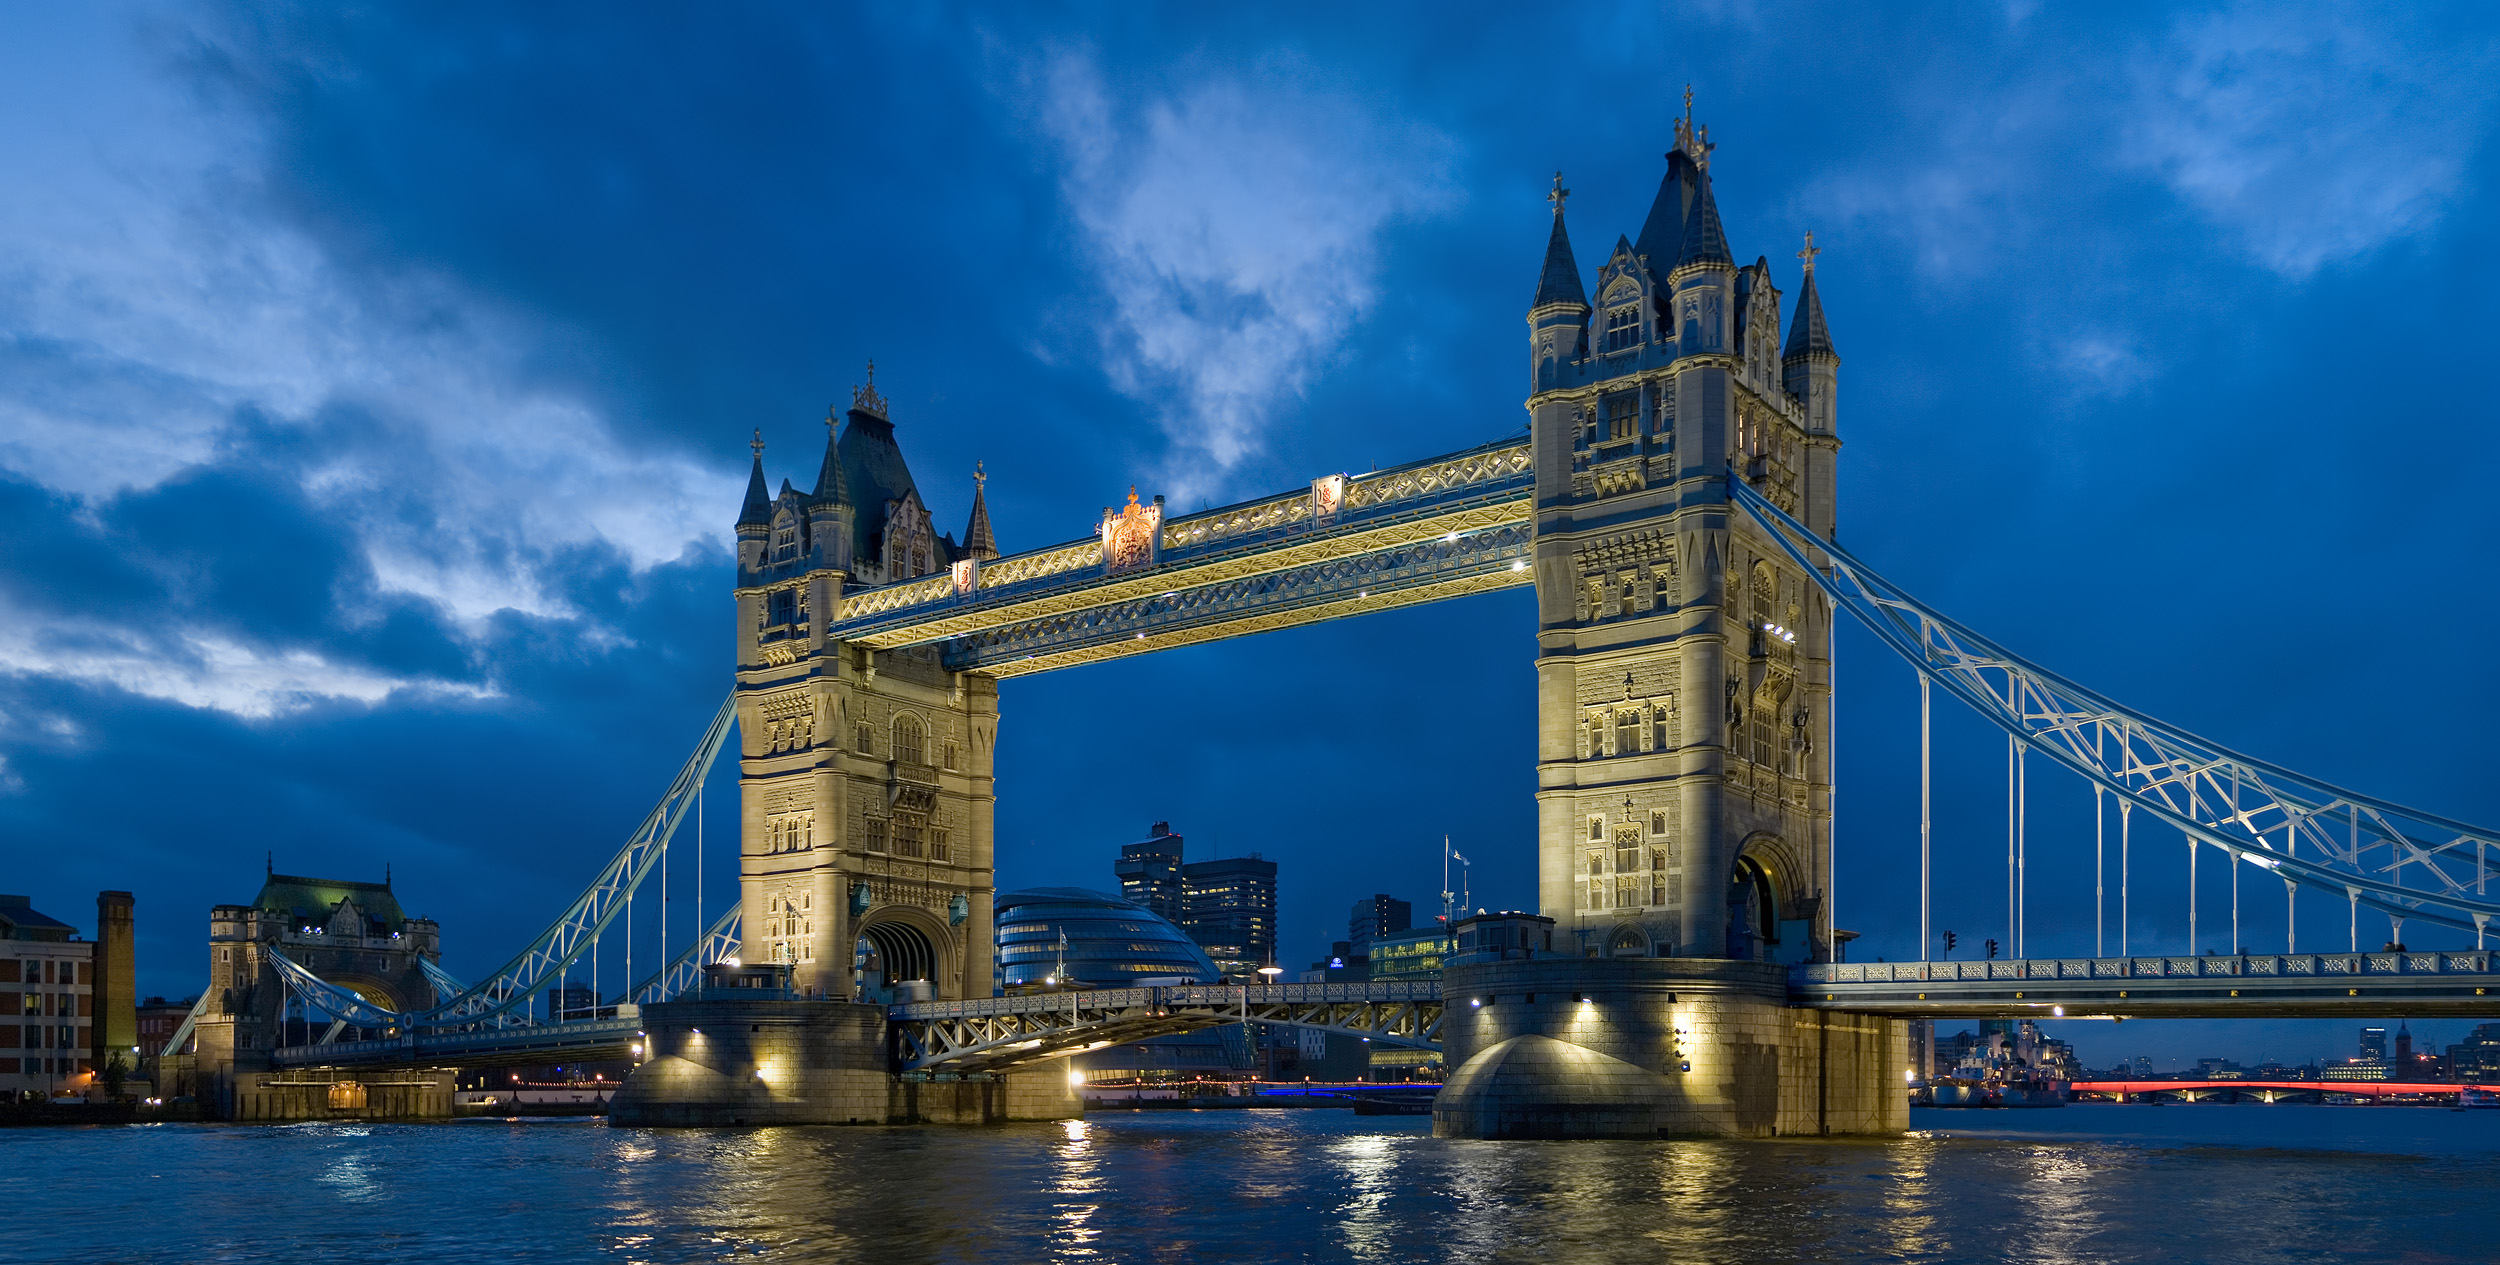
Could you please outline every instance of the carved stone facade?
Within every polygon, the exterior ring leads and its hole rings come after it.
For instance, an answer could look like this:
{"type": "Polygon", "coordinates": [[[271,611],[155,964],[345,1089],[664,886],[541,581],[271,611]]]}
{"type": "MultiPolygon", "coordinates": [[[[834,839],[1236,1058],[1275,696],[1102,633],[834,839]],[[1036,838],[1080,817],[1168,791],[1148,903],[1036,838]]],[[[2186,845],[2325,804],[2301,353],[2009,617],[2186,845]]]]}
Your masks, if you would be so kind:
{"type": "Polygon", "coordinates": [[[964,546],[935,533],[873,386],[859,389],[838,433],[831,433],[815,491],[767,494],[760,448],[739,526],[738,672],[741,797],[742,954],[750,960],[788,962],[801,995],[842,999],[884,995],[897,982],[926,979],[940,998],[988,996],[991,989],[992,767],[998,720],[996,679],[946,670],[935,647],[877,650],[827,637],[849,589],[951,575],[954,568],[996,556],[979,494],[964,546]]]}
{"type": "Polygon", "coordinates": [[[1788,346],[1779,343],[1780,297],[1765,259],[1739,268],[1729,254],[1711,188],[1704,134],[1684,126],[1638,243],[1618,239],[1587,298],[1564,228],[1560,185],[1544,272],[1530,313],[1531,429],[1537,483],[1535,569],[1538,594],[1540,903],[1576,951],[1596,955],[1828,960],[1831,934],[1824,908],[1831,832],[1830,605],[1775,544],[1729,504],[1726,479],[1742,476],[1820,533],[1833,530],[1836,366],[1811,274],[1811,249],[1788,346]]]}

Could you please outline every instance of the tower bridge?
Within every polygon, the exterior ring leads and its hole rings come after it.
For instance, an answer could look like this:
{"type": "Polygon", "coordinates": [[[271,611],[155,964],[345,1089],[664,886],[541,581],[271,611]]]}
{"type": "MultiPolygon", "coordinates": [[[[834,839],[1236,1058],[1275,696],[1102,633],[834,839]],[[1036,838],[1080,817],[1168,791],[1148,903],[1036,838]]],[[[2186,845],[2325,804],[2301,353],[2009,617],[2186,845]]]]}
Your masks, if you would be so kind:
{"type": "MultiPolygon", "coordinates": [[[[678,1123],[1057,1115],[1076,1109],[1062,1082],[1036,1066],[1088,1046],[1246,1018],[1441,1045],[1455,1071],[1436,1127],[1468,1134],[1882,1132],[1904,1125],[1905,1018],[1941,1014],[2342,1014],[2363,1003],[2495,1014],[2484,856],[2500,835],[2354,792],[2230,750],[2069,682],[1923,604],[1838,547],[1839,363],[1806,239],[1791,301],[1767,256],[1739,264],[1714,201],[1710,143],[1687,114],[1638,237],[1619,237],[1585,285],[1556,178],[1549,241],[1526,317],[1527,433],[1383,471],[1326,474],[1266,497],[1183,516],[1131,489],[1086,538],[1006,554],[997,547],[978,474],[963,538],[937,532],[872,373],[829,427],[811,488],[767,481],[760,433],[737,533],[735,686],[659,807],[553,926],[489,980],[384,1004],[276,945],[268,963],[303,1003],[378,1035],[271,1055],[295,1068],[495,1059],[539,1041],[610,1049],[630,1014],[649,1060],[616,1099],[619,1118],[678,1123]],[[1535,589],[1538,913],[1481,921],[1432,996],[1389,988],[1311,996],[1247,986],[993,998],[993,814],[1002,682],[1025,675],[1512,586],[1535,589]],[[1844,964],[1831,921],[1833,626],[1844,615],[1864,623],[1920,679],[1923,788],[1927,700],[1938,686],[2008,735],[2008,962],[1844,964]],[[2345,952],[2299,954],[2288,909],[2284,955],[2201,956],[2156,959],[2097,943],[2091,958],[2027,958],[2023,772],[2034,755],[2087,781],[2119,811],[2119,905],[2137,815],[2230,864],[2236,949],[2241,866],[2346,902],[2345,952]],[[667,848],[696,785],[735,729],[739,764],[741,903],[728,921],[571,1033],[521,1020],[515,1002],[576,964],[667,848]],[[2394,947],[2407,921],[2471,934],[2475,951],[2423,954],[2394,947]],[[2390,950],[2362,952],[2363,909],[2390,918],[2390,950]],[[893,1088],[952,1080],[951,1097],[893,1088]]],[[[1925,822],[1920,827],[1921,957],[1930,949],[1925,822]]]]}

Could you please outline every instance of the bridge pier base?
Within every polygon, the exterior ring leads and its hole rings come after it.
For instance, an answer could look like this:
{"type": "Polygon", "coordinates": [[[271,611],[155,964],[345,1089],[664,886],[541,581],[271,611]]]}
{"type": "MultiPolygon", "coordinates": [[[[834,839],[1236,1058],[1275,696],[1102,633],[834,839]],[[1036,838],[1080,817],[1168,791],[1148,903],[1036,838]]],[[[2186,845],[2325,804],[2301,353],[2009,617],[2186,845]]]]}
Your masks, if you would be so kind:
{"type": "Polygon", "coordinates": [[[810,1124],[975,1124],[1075,1118],[1083,1108],[1060,1066],[979,1080],[902,1080],[889,1071],[887,1020],[882,1006],[792,999],[714,999],[651,1004],[643,1009],[645,1060],[614,1094],[608,1116],[611,1126],[704,1127],[810,1124]]]}
{"type": "Polygon", "coordinates": [[[1685,958],[1536,957],[1452,965],[1445,970],[1442,1036],[1452,1073],[1433,1108],[1436,1136],[1481,1138],[1711,1136],[1734,1137],[1899,1133],[1908,1126],[1906,1021],[1787,1006],[1785,968],[1763,963],[1685,958]]]}

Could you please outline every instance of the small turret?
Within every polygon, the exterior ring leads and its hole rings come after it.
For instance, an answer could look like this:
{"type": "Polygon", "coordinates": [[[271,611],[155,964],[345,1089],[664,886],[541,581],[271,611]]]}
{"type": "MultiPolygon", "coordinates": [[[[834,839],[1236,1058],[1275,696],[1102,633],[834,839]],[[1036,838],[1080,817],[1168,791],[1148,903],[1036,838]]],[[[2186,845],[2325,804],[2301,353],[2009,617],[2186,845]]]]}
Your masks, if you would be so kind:
{"type": "Polygon", "coordinates": [[[982,463],[976,463],[975,484],[975,495],[961,551],[963,555],[986,561],[1000,556],[998,551],[985,503],[986,473],[982,463]]]}
{"type": "Polygon", "coordinates": [[[1559,381],[1559,367],[1564,360],[1586,356],[1587,324],[1590,309],[1565,228],[1564,205],[1571,191],[1563,188],[1559,171],[1548,199],[1553,205],[1552,229],[1537,292],[1527,317],[1531,328],[1532,370],[1535,390],[1549,389],[1559,381]]]}
{"type": "Polygon", "coordinates": [[[848,571],[852,563],[852,541],[855,512],[840,459],[837,409],[829,404],[826,417],[827,443],[817,482],[808,500],[809,540],[818,566],[848,571]]]}
{"type": "Polygon", "coordinates": [[[1831,341],[1816,282],[1813,258],[1820,253],[1808,232],[1803,249],[1798,254],[1803,263],[1803,280],[1782,356],[1783,386],[1805,405],[1809,433],[1830,434],[1835,432],[1836,402],[1836,373],[1840,360],[1831,341]]]}
{"type": "Polygon", "coordinates": [[[772,512],[772,504],[761,460],[764,447],[758,428],[750,445],[754,455],[749,484],[735,531],[738,543],[738,560],[742,569],[752,570],[760,566],[766,550],[772,512]]]}

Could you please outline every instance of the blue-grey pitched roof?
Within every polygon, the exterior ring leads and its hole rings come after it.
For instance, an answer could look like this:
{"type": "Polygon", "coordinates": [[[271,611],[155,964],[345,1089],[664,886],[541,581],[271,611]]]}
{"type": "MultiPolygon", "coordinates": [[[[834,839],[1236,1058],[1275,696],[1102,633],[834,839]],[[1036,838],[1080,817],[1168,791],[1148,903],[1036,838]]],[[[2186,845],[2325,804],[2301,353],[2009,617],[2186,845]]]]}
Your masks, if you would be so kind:
{"type": "Polygon", "coordinates": [[[916,486],[894,438],[892,422],[859,408],[851,409],[837,444],[841,476],[856,511],[853,522],[853,557],[869,559],[879,558],[888,504],[916,491],[916,486]]]}
{"type": "Polygon", "coordinates": [[[1661,275],[1672,269],[1680,253],[1690,206],[1693,200],[1695,168],[1689,157],[1679,148],[1667,154],[1668,166],[1652,206],[1633,247],[1635,253],[1645,257],[1654,274],[1661,275]]]}
{"type": "Polygon", "coordinates": [[[827,445],[816,484],[811,494],[812,501],[821,504],[840,504],[848,499],[835,430],[828,426],[827,445]]]}
{"type": "Polygon", "coordinates": [[[755,456],[749,484],[737,526],[768,525],[771,517],[771,500],[759,450],[755,456]]]}
{"type": "Polygon", "coordinates": [[[1687,222],[1676,263],[1677,267],[1698,264],[1732,265],[1732,260],[1707,173],[1703,172],[1700,177],[1697,196],[1687,222]]]}
{"type": "Polygon", "coordinates": [[[1782,360],[1797,359],[1816,354],[1837,357],[1828,330],[1812,270],[1808,269],[1805,273],[1782,360]]]}
{"type": "Polygon", "coordinates": [[[1567,236],[1562,209],[1558,207],[1554,213],[1552,229],[1537,292],[1530,310],[1556,304],[1587,306],[1586,295],[1567,236]]]}

